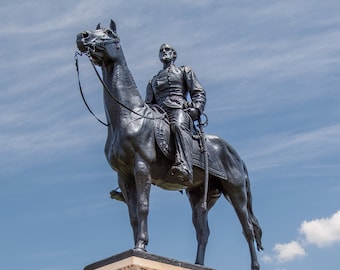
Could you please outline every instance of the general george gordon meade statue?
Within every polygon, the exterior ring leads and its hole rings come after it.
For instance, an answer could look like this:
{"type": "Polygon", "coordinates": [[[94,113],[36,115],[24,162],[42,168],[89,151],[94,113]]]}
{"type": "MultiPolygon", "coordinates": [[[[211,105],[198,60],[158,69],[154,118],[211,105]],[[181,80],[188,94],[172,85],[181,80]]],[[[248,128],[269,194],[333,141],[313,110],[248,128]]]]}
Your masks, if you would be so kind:
{"type": "Polygon", "coordinates": [[[190,159],[187,155],[185,161],[180,157],[176,161],[180,146],[181,138],[174,143],[174,137],[183,136],[184,140],[189,140],[189,136],[182,132],[182,126],[187,131],[189,115],[195,120],[203,110],[205,102],[205,94],[200,86],[198,91],[191,87],[194,75],[188,67],[177,68],[173,65],[175,50],[167,45],[161,47],[161,56],[167,57],[166,53],[167,47],[171,52],[168,65],[172,70],[162,70],[156,78],[151,80],[151,86],[145,102],[138,90],[131,73],[127,65],[115,24],[112,20],[109,29],[98,25],[96,30],[80,32],[77,36],[77,46],[80,51],[88,56],[92,64],[100,66],[102,70],[102,78],[98,76],[103,86],[103,95],[107,124],[107,139],[105,145],[105,154],[110,165],[118,174],[118,181],[123,200],[127,205],[134,238],[134,248],[139,251],[145,252],[149,240],[148,227],[148,220],[150,193],[152,184],[168,190],[181,190],[185,189],[192,209],[192,219],[195,229],[198,244],[195,263],[203,265],[209,233],[208,218],[208,212],[222,195],[231,203],[240,221],[249,250],[251,261],[251,270],[259,270],[260,266],[258,262],[255,241],[258,250],[263,249],[261,241],[262,231],[259,223],[253,212],[249,176],[245,164],[233,147],[220,137],[213,135],[206,135],[206,141],[198,140],[196,135],[197,128],[191,142],[192,152],[192,172],[189,167],[190,159]],[[208,179],[210,184],[206,185],[205,174],[202,149],[205,142],[209,155],[208,179]],[[183,167],[187,166],[189,177],[188,181],[184,181],[185,177],[181,170],[171,169],[179,164],[183,167]],[[185,95],[188,91],[191,95],[192,103],[187,105],[185,95]],[[149,104],[154,102],[160,106],[160,110],[154,108],[149,104]],[[163,96],[159,91],[164,89],[167,94],[163,96]],[[178,93],[177,98],[171,99],[174,93],[178,93]],[[188,109],[188,114],[182,113],[184,109],[188,109]],[[167,112],[168,118],[164,115],[163,109],[167,112]],[[179,78],[180,74],[187,78],[179,78]],[[178,107],[172,108],[178,102],[178,107]],[[207,207],[202,207],[204,202],[207,207]]]}
{"type": "Polygon", "coordinates": [[[188,66],[176,67],[174,63],[177,57],[177,52],[173,47],[167,44],[163,44],[160,48],[159,53],[160,60],[163,64],[163,69],[149,81],[147,88],[145,102],[148,104],[156,104],[166,111],[170,124],[170,128],[174,137],[176,152],[174,165],[170,168],[169,173],[182,180],[192,182],[192,121],[197,119],[203,113],[206,101],[206,96],[205,91],[199,82],[193,70],[188,66]],[[186,101],[188,93],[190,94],[191,102],[186,101]]]}

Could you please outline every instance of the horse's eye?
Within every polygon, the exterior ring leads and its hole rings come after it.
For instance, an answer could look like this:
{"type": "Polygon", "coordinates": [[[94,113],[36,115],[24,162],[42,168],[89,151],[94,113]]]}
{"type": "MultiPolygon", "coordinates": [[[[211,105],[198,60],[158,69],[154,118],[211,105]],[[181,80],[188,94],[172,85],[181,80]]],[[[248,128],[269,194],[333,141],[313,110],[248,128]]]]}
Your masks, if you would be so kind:
{"type": "Polygon", "coordinates": [[[82,34],[83,38],[88,38],[89,37],[89,33],[87,32],[83,32],[82,34]]]}
{"type": "Polygon", "coordinates": [[[107,35],[112,36],[113,36],[113,32],[111,30],[107,29],[105,32],[107,35]]]}

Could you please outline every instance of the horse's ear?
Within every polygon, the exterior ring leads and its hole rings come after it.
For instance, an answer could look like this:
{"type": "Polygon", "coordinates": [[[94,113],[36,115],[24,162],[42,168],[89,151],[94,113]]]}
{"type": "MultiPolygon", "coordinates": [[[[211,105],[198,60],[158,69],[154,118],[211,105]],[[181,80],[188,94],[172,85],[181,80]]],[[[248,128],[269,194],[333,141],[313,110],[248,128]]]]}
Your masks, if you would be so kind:
{"type": "Polygon", "coordinates": [[[101,28],[101,24],[99,22],[96,28],[96,30],[102,29],[101,28]]]}
{"type": "Polygon", "coordinates": [[[115,22],[111,19],[110,25],[110,29],[114,32],[116,32],[116,26],[115,22]]]}

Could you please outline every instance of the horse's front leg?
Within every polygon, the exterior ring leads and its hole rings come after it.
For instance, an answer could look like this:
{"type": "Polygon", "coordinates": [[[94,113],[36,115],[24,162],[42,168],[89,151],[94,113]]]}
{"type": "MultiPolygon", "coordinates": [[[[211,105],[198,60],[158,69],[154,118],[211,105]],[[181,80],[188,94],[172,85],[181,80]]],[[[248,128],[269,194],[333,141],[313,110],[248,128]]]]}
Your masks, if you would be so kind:
{"type": "Polygon", "coordinates": [[[133,177],[129,176],[122,175],[120,172],[118,175],[118,181],[120,189],[121,189],[124,200],[128,207],[129,214],[131,227],[132,227],[134,238],[134,242],[136,245],[137,241],[139,224],[138,218],[137,207],[137,195],[135,182],[133,177]]]}
{"type": "Polygon", "coordinates": [[[148,237],[148,224],[147,222],[149,210],[149,201],[151,185],[150,166],[143,159],[138,159],[135,164],[135,169],[134,173],[137,193],[137,208],[138,222],[139,222],[137,239],[135,249],[139,250],[146,251],[146,246],[148,243],[149,238],[148,237]]]}

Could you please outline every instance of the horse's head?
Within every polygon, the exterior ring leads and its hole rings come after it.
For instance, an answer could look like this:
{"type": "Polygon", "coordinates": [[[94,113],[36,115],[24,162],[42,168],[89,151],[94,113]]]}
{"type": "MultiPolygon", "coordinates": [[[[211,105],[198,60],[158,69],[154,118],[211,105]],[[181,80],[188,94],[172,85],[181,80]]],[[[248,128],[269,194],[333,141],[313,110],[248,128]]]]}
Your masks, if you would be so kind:
{"type": "Polygon", "coordinates": [[[104,62],[116,62],[120,54],[120,41],[118,36],[116,32],[116,26],[113,20],[111,20],[110,29],[102,28],[100,24],[98,24],[96,30],[92,31],[85,31],[78,34],[76,42],[78,48],[81,52],[86,54],[91,57],[95,64],[99,65],[103,65],[104,62]]]}

